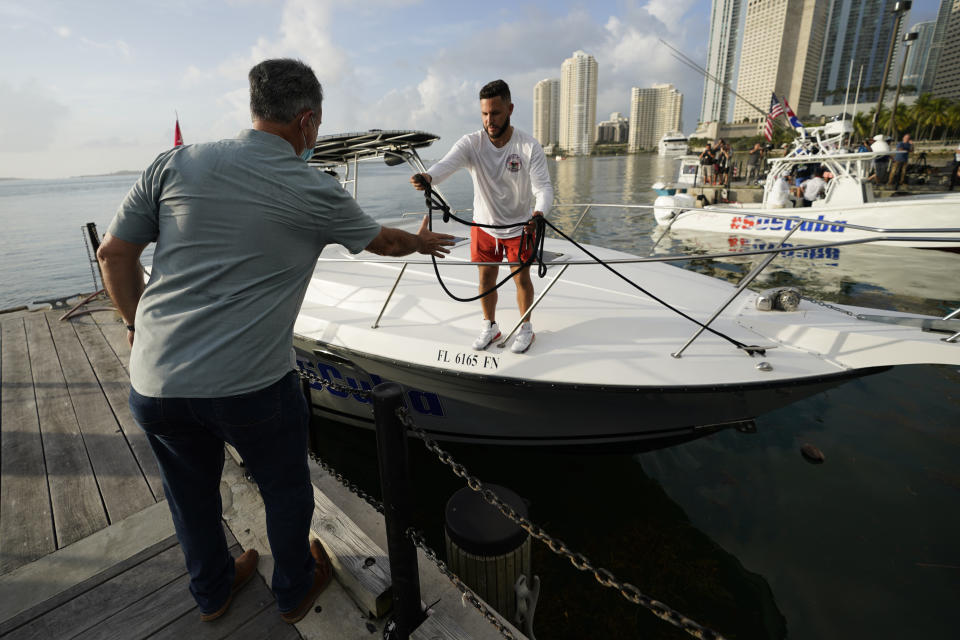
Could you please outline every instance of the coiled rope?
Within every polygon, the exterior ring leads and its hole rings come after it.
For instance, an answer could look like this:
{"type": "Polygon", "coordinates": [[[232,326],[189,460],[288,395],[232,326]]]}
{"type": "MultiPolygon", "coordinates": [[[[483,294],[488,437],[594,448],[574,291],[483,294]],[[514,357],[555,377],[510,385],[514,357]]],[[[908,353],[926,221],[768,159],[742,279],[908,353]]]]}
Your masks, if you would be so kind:
{"type": "Polygon", "coordinates": [[[433,190],[430,183],[420,173],[413,177],[423,188],[428,215],[428,226],[432,232],[433,211],[442,211],[444,224],[452,219],[465,226],[495,229],[506,229],[524,227],[521,237],[521,247],[525,244],[526,225],[532,220],[535,224],[534,245],[531,255],[506,277],[490,289],[472,297],[466,298],[459,297],[449,290],[441,276],[436,258],[431,256],[435,272],[440,286],[452,299],[463,302],[475,301],[488,295],[502,286],[518,272],[528,267],[535,261],[538,265],[538,277],[543,278],[548,270],[543,260],[545,232],[547,226],[560,236],[629,285],[663,306],[709,332],[727,341],[752,356],[755,353],[764,354],[763,348],[747,345],[704,324],[650,292],[615,269],[562,231],[542,216],[534,216],[528,221],[505,225],[491,225],[465,220],[452,213],[449,206],[439,194],[433,190]]]}

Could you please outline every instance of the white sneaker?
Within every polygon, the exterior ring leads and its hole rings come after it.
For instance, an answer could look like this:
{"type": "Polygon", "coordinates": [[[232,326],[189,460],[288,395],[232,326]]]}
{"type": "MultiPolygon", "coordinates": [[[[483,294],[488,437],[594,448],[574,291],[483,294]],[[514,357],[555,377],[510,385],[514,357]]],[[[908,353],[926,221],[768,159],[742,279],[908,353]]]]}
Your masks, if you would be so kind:
{"type": "Polygon", "coordinates": [[[481,332],[472,345],[473,350],[485,350],[491,342],[497,339],[501,336],[501,332],[496,322],[492,322],[484,318],[481,332]]]}
{"type": "Polygon", "coordinates": [[[514,353],[525,353],[533,343],[535,336],[531,322],[525,322],[520,327],[517,333],[517,335],[511,347],[511,351],[514,353]]]}

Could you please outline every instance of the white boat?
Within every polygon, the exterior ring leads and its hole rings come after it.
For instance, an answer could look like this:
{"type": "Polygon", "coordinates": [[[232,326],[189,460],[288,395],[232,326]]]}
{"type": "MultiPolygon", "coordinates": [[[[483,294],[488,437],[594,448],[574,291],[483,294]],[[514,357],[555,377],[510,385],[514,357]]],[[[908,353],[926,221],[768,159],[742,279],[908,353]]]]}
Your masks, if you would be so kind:
{"type": "Polygon", "coordinates": [[[677,131],[670,131],[662,136],[658,144],[658,151],[659,155],[685,155],[688,151],[688,137],[681,132],[677,131]]]}
{"type": "MultiPolygon", "coordinates": [[[[467,441],[532,445],[608,444],[634,440],[691,437],[744,421],[852,379],[901,364],[938,363],[960,365],[960,310],[944,319],[836,305],[821,306],[787,291],[757,293],[665,263],[666,257],[645,259],[597,246],[576,247],[565,240],[545,239],[547,276],[534,281],[538,294],[535,304],[536,343],[525,355],[504,349],[520,319],[511,304],[501,304],[500,319],[505,337],[483,352],[469,348],[479,327],[478,303],[458,303],[443,293],[429,258],[390,259],[363,253],[355,256],[338,246],[327,247],[320,258],[294,329],[298,367],[336,385],[313,383],[310,398],[315,412],[343,421],[372,426],[371,401],[349,389],[367,389],[384,380],[402,384],[413,420],[436,438],[467,441]],[[592,259],[587,251],[620,273],[623,279],[592,259]]],[[[414,147],[433,137],[423,133],[378,131],[367,134],[321,138],[313,163],[346,163],[386,155],[390,163],[405,159],[418,171],[424,170],[414,147]]],[[[437,267],[446,285],[465,296],[476,293],[476,266],[469,262],[469,241],[464,238],[437,267]]],[[[433,228],[465,238],[466,227],[436,218],[433,228]]],[[[420,215],[399,221],[410,229],[419,225],[420,215]]],[[[506,303],[514,286],[510,283],[500,297],[506,303]]],[[[405,174],[398,177],[398,188],[408,188],[405,174]]]]}
{"type": "MultiPolygon", "coordinates": [[[[843,120],[810,130],[810,135],[796,141],[793,149],[786,156],[768,160],[770,167],[764,186],[763,200],[759,203],[733,203],[695,208],[690,194],[657,197],[654,211],[658,224],[671,230],[703,231],[773,238],[824,242],[876,239],[877,234],[870,229],[881,229],[889,236],[902,236],[895,239],[874,240],[879,243],[928,248],[956,248],[948,239],[956,234],[948,230],[960,227],[960,193],[934,193],[878,198],[869,179],[874,158],[888,153],[839,153],[840,141],[851,131],[849,121],[843,120]],[[799,168],[820,164],[831,173],[823,198],[814,201],[810,207],[801,207],[791,198],[783,205],[782,182],[799,168]]],[[[680,175],[677,182],[682,182],[686,176],[680,175]]]]}

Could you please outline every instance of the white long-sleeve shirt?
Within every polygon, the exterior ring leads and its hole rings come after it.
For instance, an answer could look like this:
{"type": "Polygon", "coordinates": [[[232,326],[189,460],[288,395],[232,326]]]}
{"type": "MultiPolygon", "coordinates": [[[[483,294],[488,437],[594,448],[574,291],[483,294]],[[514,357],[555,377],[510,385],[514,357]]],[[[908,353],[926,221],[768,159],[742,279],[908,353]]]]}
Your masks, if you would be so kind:
{"type": "MultiPolygon", "coordinates": [[[[474,221],[483,224],[509,224],[527,221],[535,210],[547,215],[553,200],[553,191],[542,147],[536,139],[514,127],[510,140],[501,148],[495,147],[483,130],[462,136],[443,158],[428,169],[432,182],[437,185],[461,168],[466,168],[471,174],[474,190],[473,215],[474,221]]],[[[496,238],[508,238],[520,235],[522,226],[509,229],[483,229],[496,238]]]]}

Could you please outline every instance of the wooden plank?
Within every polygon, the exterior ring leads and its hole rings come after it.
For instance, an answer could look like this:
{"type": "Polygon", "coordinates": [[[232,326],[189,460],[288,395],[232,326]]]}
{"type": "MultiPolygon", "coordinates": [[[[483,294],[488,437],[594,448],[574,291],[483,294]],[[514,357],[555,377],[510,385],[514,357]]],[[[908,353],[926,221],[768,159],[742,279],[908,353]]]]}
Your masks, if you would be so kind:
{"type": "Polygon", "coordinates": [[[5,621],[44,602],[93,577],[138,553],[174,535],[173,525],[167,504],[163,502],[154,505],[120,522],[103,529],[88,537],[0,577],[0,621],[5,621]]]}
{"type": "Polygon", "coordinates": [[[196,608],[196,604],[188,592],[189,578],[188,574],[183,575],[161,587],[109,617],[96,626],[73,637],[77,640],[129,640],[133,638],[145,638],[157,629],[164,627],[196,608]]]}
{"type": "Polygon", "coordinates": [[[353,596],[357,603],[373,616],[379,618],[389,611],[392,603],[391,581],[388,558],[383,550],[378,546],[317,487],[313,485],[315,508],[310,531],[322,542],[332,561],[338,580],[353,596]]]}
{"type": "MultiPolygon", "coordinates": [[[[383,617],[392,607],[391,579],[387,555],[381,548],[316,486],[312,485],[315,507],[311,523],[311,535],[321,541],[331,560],[336,578],[350,594],[358,606],[375,618],[383,617]]],[[[227,445],[225,450],[239,464],[240,456],[232,446],[227,445]]],[[[231,519],[227,516],[228,523],[232,526],[231,519]]]]}
{"type": "Polygon", "coordinates": [[[2,431],[0,438],[0,541],[0,575],[53,551],[56,547],[34,388],[23,318],[13,320],[4,320],[0,334],[1,357],[0,362],[0,424],[2,431]]]}
{"type": "Polygon", "coordinates": [[[116,522],[155,503],[153,494],[113,413],[72,325],[68,322],[59,322],[60,311],[46,313],[60,360],[64,376],[76,416],[110,521],[116,522]]]}
{"type": "Polygon", "coordinates": [[[130,347],[127,336],[127,331],[124,324],[116,311],[96,311],[87,316],[96,323],[103,335],[125,370],[129,372],[130,347]]]}
{"type": "Polygon", "coordinates": [[[59,360],[45,316],[39,314],[24,319],[32,370],[51,501],[56,539],[58,548],[66,546],[108,525],[105,510],[66,386],[59,360]]]}
{"type": "Polygon", "coordinates": [[[460,640],[471,637],[463,631],[455,621],[442,611],[436,611],[431,615],[418,627],[411,633],[410,638],[413,640],[444,640],[442,639],[460,640]]]}
{"type": "Polygon", "coordinates": [[[296,626],[283,622],[277,610],[273,607],[267,607],[229,636],[229,640],[300,640],[302,637],[296,626]]]}
{"type": "MultiPolygon", "coordinates": [[[[260,575],[256,573],[251,580],[236,596],[227,612],[222,617],[210,622],[201,622],[198,608],[191,610],[172,623],[148,637],[152,640],[181,640],[186,637],[192,640],[218,640],[222,638],[233,638],[236,631],[261,614],[267,614],[285,627],[291,626],[281,621],[275,605],[275,598],[260,575]]],[[[260,638],[269,638],[273,639],[273,635],[261,635],[260,638]]],[[[234,555],[239,555],[242,551],[238,546],[234,555]]],[[[280,629],[275,623],[271,628],[280,629]]],[[[185,594],[189,598],[193,599],[189,594],[185,594]]]]}
{"type": "Polygon", "coordinates": [[[163,500],[162,482],[157,464],[145,435],[135,421],[130,411],[128,402],[130,387],[128,374],[113,349],[107,342],[98,323],[85,315],[71,321],[118,423],[123,432],[152,491],[155,499],[163,500]]]}
{"type": "Polygon", "coordinates": [[[101,583],[86,589],[52,609],[42,614],[21,620],[19,626],[4,636],[4,640],[65,640],[89,629],[128,606],[153,593],[158,587],[177,579],[186,573],[182,552],[173,537],[171,546],[101,583]]]}

